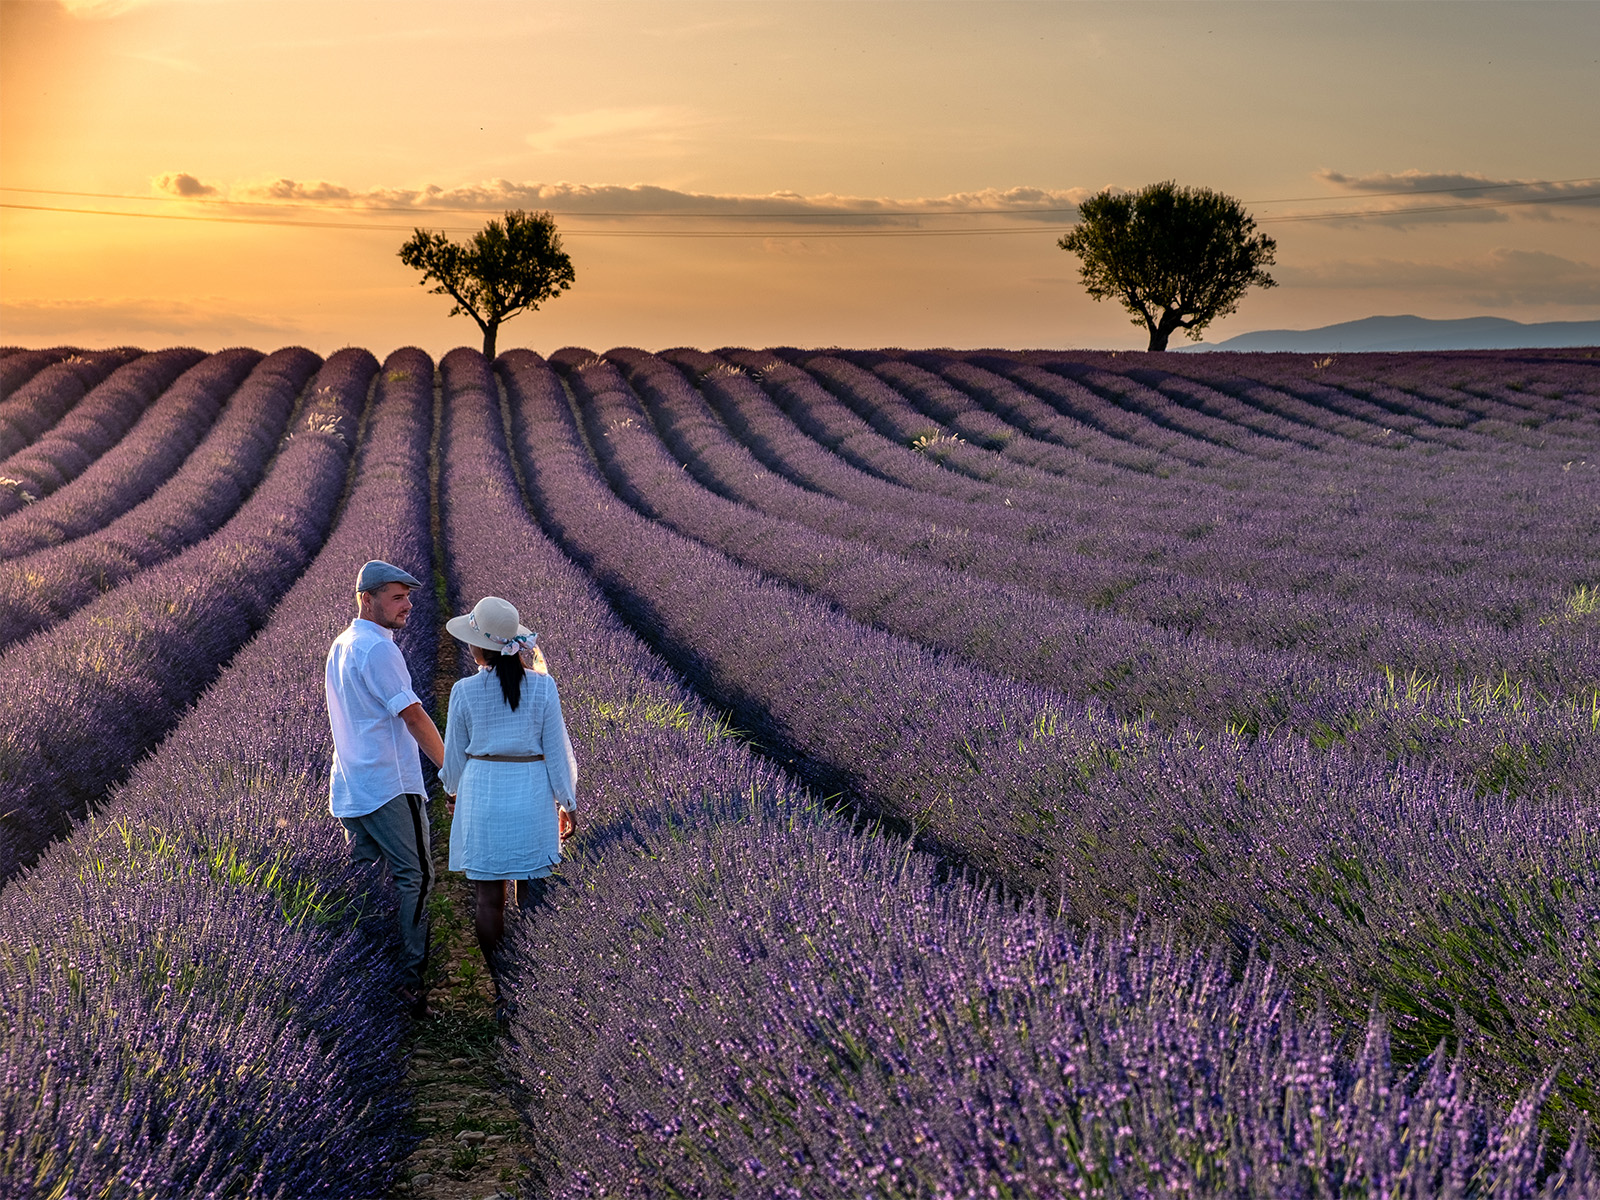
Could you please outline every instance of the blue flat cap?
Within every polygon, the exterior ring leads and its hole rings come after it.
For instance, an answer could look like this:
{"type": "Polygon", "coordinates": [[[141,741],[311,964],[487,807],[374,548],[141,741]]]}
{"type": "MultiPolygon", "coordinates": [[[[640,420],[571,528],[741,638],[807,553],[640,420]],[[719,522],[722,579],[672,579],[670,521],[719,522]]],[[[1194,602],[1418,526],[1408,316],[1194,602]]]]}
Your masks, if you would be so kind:
{"type": "Polygon", "coordinates": [[[420,581],[399,567],[381,560],[374,560],[366,562],[358,573],[356,588],[358,592],[370,591],[391,582],[398,582],[413,588],[422,587],[420,581]]]}

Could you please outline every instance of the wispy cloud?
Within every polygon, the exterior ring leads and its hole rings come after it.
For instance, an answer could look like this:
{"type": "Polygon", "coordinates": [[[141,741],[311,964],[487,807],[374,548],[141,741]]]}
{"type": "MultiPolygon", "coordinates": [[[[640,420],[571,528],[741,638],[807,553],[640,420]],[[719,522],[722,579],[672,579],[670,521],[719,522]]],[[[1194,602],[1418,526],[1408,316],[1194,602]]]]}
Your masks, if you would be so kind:
{"type": "Polygon", "coordinates": [[[837,240],[818,239],[814,240],[801,237],[770,237],[762,240],[761,247],[765,254],[786,258],[797,258],[801,259],[839,255],[842,251],[837,240]]]}
{"type": "Polygon", "coordinates": [[[1600,209],[1600,178],[1572,181],[1521,180],[1486,176],[1469,172],[1443,172],[1412,169],[1397,173],[1381,172],[1353,175],[1331,170],[1317,171],[1317,179],[1352,197],[1371,198],[1362,208],[1363,215],[1381,214],[1379,219],[1397,224],[1477,223],[1506,221],[1513,217],[1548,219],[1577,208],[1600,209]]]}
{"type": "Polygon", "coordinates": [[[557,153],[583,143],[612,143],[620,141],[655,144],[661,148],[679,144],[693,131],[710,123],[705,117],[691,109],[677,106],[647,106],[625,108],[609,107],[547,117],[539,128],[529,132],[524,141],[537,153],[557,153]]]}
{"type": "Polygon", "coordinates": [[[103,19],[117,16],[137,8],[148,6],[154,0],[59,0],[60,6],[73,16],[88,19],[103,19]]]}
{"type": "Polygon", "coordinates": [[[493,20],[450,22],[444,6],[435,6],[435,14],[445,14],[445,19],[430,23],[387,23],[355,29],[335,28],[329,24],[284,23],[285,36],[263,40],[258,45],[263,49],[296,51],[319,50],[344,50],[386,44],[420,44],[434,50],[449,46],[453,54],[460,47],[488,44],[503,45],[513,41],[532,39],[548,42],[553,34],[582,25],[583,13],[558,11],[548,6],[507,8],[496,12],[493,20]]]}
{"type": "Polygon", "coordinates": [[[1514,191],[1517,198],[1541,196],[1554,197],[1571,197],[1600,190],[1600,177],[1572,182],[1557,182],[1500,178],[1465,172],[1426,172],[1413,169],[1398,173],[1379,172],[1362,175],[1350,175],[1330,170],[1318,171],[1317,177],[1342,190],[1366,193],[1452,194],[1464,198],[1496,196],[1502,191],[1514,191]]]}
{"type": "Polygon", "coordinates": [[[132,297],[61,300],[0,301],[0,325],[7,337],[89,335],[98,338],[154,335],[156,341],[167,342],[191,339],[210,341],[225,337],[246,340],[258,337],[294,339],[305,332],[295,320],[228,309],[222,300],[183,301],[132,297]]]}
{"type": "Polygon", "coordinates": [[[148,49],[123,51],[124,56],[133,60],[146,63],[187,74],[204,74],[207,70],[194,60],[173,54],[162,53],[148,49]]]}
{"type": "Polygon", "coordinates": [[[1357,290],[1400,290],[1438,292],[1487,306],[1524,305],[1573,305],[1600,304],[1600,266],[1538,251],[1498,248],[1479,258],[1442,263],[1378,258],[1279,268],[1280,281],[1286,285],[1357,290]]]}
{"type": "Polygon", "coordinates": [[[924,218],[972,215],[1052,223],[1075,220],[1077,202],[1091,194],[1091,189],[991,188],[919,197],[868,197],[783,191],[759,195],[693,192],[645,184],[632,185],[516,182],[500,179],[448,187],[432,184],[417,188],[358,189],[330,181],[281,178],[265,182],[236,184],[225,189],[230,203],[316,204],[369,212],[440,214],[456,211],[491,213],[513,208],[550,210],[562,215],[620,221],[641,217],[667,218],[697,216],[756,217],[806,228],[826,223],[916,225],[924,218]]]}

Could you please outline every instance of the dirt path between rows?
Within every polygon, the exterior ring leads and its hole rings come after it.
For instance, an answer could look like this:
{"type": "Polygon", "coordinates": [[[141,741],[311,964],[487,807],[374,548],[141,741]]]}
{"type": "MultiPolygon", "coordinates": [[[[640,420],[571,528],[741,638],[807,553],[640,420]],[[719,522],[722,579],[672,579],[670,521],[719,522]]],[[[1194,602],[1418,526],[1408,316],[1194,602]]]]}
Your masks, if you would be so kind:
{"type": "Polygon", "coordinates": [[[414,1088],[412,1118],[423,1138],[403,1167],[399,1184],[390,1192],[391,1200],[475,1200],[520,1194],[521,1125],[495,1061],[499,1030],[493,1015],[494,988],[472,930],[472,886],[462,874],[447,871],[449,823],[442,801],[436,797],[431,812],[437,886],[429,901],[432,943],[429,971],[431,1016],[413,1026],[408,1082],[414,1088]]]}

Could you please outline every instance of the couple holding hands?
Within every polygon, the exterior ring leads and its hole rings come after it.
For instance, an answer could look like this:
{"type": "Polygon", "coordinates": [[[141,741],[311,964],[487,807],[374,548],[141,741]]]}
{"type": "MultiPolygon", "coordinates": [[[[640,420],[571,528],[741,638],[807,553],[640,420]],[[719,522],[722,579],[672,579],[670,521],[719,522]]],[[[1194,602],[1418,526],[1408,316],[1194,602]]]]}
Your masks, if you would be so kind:
{"type": "Polygon", "coordinates": [[[356,583],[357,615],[329,649],[324,680],[335,749],[330,778],[330,813],[341,820],[355,862],[386,861],[400,896],[399,927],[404,975],[401,997],[418,1017],[427,1015],[424,978],[428,949],[427,895],[433,882],[427,808],[418,750],[435,762],[451,804],[449,869],[463,871],[474,884],[476,935],[491,970],[497,974],[508,887],[524,909],[540,901],[550,871],[561,861],[561,841],[575,830],[576,767],[554,680],[548,675],[533,632],[521,625],[516,608],[501,598],[487,597],[445,625],[450,634],[469,648],[479,669],[452,686],[443,739],[416,694],[393,632],[405,626],[418,580],[393,564],[374,560],[361,567],[356,583]]]}

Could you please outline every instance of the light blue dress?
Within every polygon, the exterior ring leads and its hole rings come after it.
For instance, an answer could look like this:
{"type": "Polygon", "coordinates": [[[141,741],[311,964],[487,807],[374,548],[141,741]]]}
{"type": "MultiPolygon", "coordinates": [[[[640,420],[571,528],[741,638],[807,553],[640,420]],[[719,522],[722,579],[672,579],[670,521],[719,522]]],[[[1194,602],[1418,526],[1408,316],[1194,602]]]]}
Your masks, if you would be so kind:
{"type": "Polygon", "coordinates": [[[457,797],[450,837],[449,867],[475,880],[524,879],[546,876],[561,859],[556,807],[574,811],[577,767],[565,725],[555,682],[546,673],[525,672],[518,709],[510,710],[493,670],[484,668],[453,685],[448,705],[444,764],[440,774],[444,789],[457,797]],[[515,755],[544,753],[544,762],[516,763],[482,761],[469,755],[515,755]]]}

